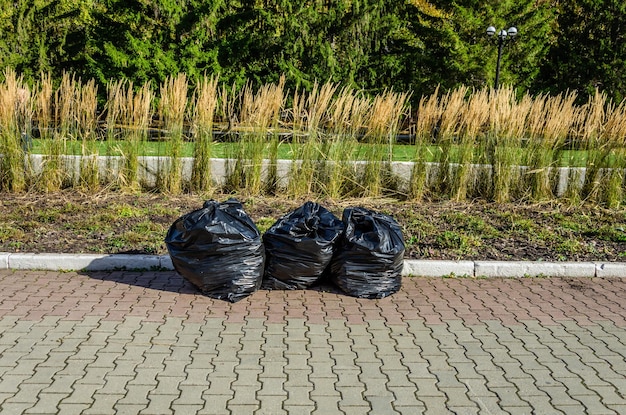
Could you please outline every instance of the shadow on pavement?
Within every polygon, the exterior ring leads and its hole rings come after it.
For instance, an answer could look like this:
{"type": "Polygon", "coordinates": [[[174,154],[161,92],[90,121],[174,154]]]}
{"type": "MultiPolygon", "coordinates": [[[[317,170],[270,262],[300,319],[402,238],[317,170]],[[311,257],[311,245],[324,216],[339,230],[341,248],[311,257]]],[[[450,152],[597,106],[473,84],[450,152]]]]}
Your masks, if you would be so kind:
{"type": "MultiPolygon", "coordinates": [[[[204,295],[200,289],[185,279],[175,271],[139,271],[127,270],[105,271],[90,271],[81,271],[80,274],[96,280],[106,281],[156,290],[175,293],[204,295]]],[[[340,295],[346,295],[339,288],[329,282],[321,282],[303,291],[307,291],[340,295]]],[[[262,287],[259,291],[269,291],[262,287]]],[[[283,291],[281,290],[268,290],[271,291],[283,291]]]]}
{"type": "Polygon", "coordinates": [[[202,294],[200,290],[181,276],[176,271],[133,271],[122,270],[118,271],[83,271],[80,273],[93,279],[141,287],[144,288],[177,293],[194,294],[202,294]]]}
{"type": "MultiPolygon", "coordinates": [[[[169,257],[160,257],[144,255],[135,255],[131,254],[123,255],[118,254],[92,260],[80,273],[93,279],[140,287],[148,289],[177,293],[204,295],[201,290],[174,270],[169,257]]],[[[340,289],[325,278],[304,291],[345,295],[340,289]]],[[[262,286],[259,291],[267,291],[267,287],[262,286]]]]}

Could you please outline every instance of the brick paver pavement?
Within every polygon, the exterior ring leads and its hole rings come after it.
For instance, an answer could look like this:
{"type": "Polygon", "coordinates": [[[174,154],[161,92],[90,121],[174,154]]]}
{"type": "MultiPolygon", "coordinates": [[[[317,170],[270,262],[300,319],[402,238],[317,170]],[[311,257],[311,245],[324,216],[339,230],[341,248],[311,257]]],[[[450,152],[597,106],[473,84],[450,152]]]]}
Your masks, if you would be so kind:
{"type": "Polygon", "coordinates": [[[137,272],[77,273],[0,271],[0,414],[14,414],[325,414],[622,414],[626,414],[626,279],[566,279],[562,278],[476,279],[404,278],[402,291],[382,300],[355,299],[330,290],[288,291],[261,291],[235,304],[209,299],[198,292],[174,272],[137,272]]]}

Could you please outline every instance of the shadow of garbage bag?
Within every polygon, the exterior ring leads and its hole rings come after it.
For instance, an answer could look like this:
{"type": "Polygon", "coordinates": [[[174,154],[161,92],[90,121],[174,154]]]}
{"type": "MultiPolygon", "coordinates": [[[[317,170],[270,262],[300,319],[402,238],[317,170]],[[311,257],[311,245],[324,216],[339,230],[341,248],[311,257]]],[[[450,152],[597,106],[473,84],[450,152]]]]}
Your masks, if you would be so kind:
{"type": "Polygon", "coordinates": [[[335,255],[330,263],[330,279],[345,293],[354,297],[374,299],[386,297],[398,291],[401,287],[401,277],[405,247],[401,227],[392,217],[360,207],[345,208],[342,217],[345,227],[344,235],[335,255]]]}
{"type": "Polygon", "coordinates": [[[344,225],[342,221],[321,205],[309,201],[297,209],[285,215],[275,222],[273,226],[264,233],[263,238],[266,255],[266,265],[262,288],[269,289],[307,289],[320,281],[334,254],[336,246],[343,232],[344,225]]]}
{"type": "Polygon", "coordinates": [[[240,202],[232,198],[222,203],[212,200],[206,201],[202,208],[182,216],[173,223],[166,236],[165,242],[173,264],[177,272],[200,289],[202,293],[212,298],[236,302],[250,295],[260,288],[264,271],[265,259],[264,249],[259,230],[244,210],[240,202]]]}

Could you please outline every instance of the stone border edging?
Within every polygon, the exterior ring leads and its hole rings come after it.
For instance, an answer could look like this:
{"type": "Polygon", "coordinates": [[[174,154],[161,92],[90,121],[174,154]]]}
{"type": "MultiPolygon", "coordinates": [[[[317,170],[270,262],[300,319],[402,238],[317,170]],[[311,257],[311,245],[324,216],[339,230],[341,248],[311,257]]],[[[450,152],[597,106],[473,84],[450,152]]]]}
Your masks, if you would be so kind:
{"type": "MultiPolygon", "coordinates": [[[[170,162],[170,156],[139,156],[137,160],[139,164],[138,176],[141,183],[149,187],[155,186],[158,180],[158,175],[164,173],[163,166],[168,166],[170,162]]],[[[569,186],[582,187],[587,169],[583,167],[549,167],[550,170],[554,169],[556,193],[558,197],[564,196],[569,186]]],[[[211,177],[220,185],[224,184],[229,174],[230,165],[236,162],[236,159],[220,158],[210,158],[211,177]]],[[[399,179],[398,185],[400,189],[406,189],[409,183],[414,162],[406,161],[394,161],[390,163],[392,174],[399,179]]],[[[96,158],[102,177],[109,175],[116,177],[121,167],[123,160],[121,156],[99,156],[96,158]]],[[[293,163],[301,163],[302,160],[278,159],[275,166],[279,187],[286,187],[291,169],[293,163]]],[[[65,155],[61,157],[71,177],[79,177],[83,156],[77,155],[65,155]]],[[[194,157],[180,157],[182,180],[187,181],[191,180],[194,157]]],[[[30,164],[36,173],[41,172],[46,157],[41,154],[30,154],[29,159],[30,164]]],[[[437,177],[434,173],[439,169],[440,163],[436,162],[428,162],[424,164],[427,170],[426,177],[437,177]]],[[[264,158],[261,162],[263,178],[267,177],[271,161],[264,158]]],[[[492,170],[492,166],[485,164],[470,164],[470,168],[476,170],[484,170],[488,172],[492,170]]],[[[458,163],[450,163],[449,168],[458,168],[458,163]]],[[[528,166],[516,166],[523,171],[528,170],[528,166]]],[[[362,165],[363,161],[353,161],[354,165],[362,165]]]]}
{"type": "MultiPolygon", "coordinates": [[[[470,277],[534,277],[539,276],[562,277],[626,277],[626,263],[616,262],[609,263],[599,262],[553,262],[531,261],[459,261],[437,260],[405,260],[402,276],[411,276],[440,277],[445,276],[470,277]]],[[[107,271],[120,269],[133,270],[174,270],[173,263],[168,255],[100,254],[0,253],[0,269],[74,271],[78,270],[97,271],[107,271]]]]}

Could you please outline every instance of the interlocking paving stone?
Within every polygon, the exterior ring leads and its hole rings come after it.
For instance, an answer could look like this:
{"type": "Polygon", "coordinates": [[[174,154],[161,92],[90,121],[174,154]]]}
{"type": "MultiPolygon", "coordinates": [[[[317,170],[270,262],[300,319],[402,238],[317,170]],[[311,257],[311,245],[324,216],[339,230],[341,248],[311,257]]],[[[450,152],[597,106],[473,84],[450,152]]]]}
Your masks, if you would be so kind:
{"type": "Polygon", "coordinates": [[[387,414],[452,413],[491,414],[562,413],[617,414],[626,411],[626,310],[623,304],[626,292],[626,278],[405,278],[400,292],[381,300],[355,299],[326,286],[306,291],[260,291],[235,304],[209,299],[174,272],[69,272],[0,270],[0,413],[117,414],[387,414]]]}

